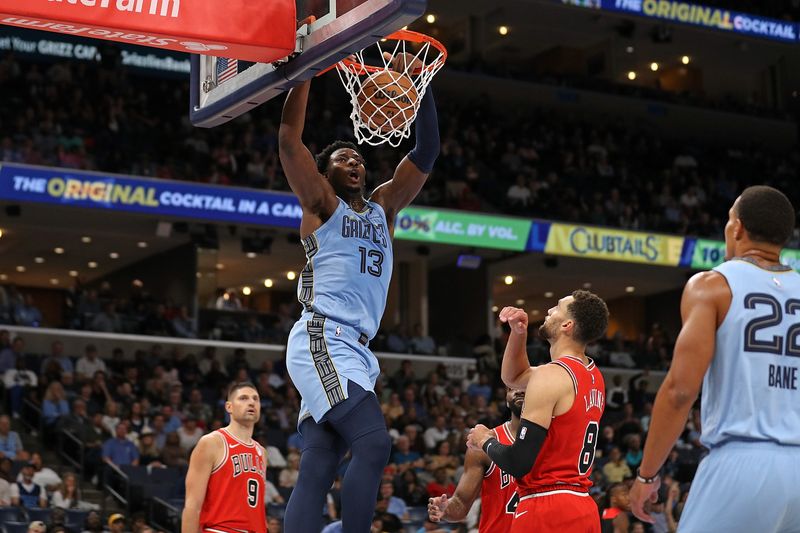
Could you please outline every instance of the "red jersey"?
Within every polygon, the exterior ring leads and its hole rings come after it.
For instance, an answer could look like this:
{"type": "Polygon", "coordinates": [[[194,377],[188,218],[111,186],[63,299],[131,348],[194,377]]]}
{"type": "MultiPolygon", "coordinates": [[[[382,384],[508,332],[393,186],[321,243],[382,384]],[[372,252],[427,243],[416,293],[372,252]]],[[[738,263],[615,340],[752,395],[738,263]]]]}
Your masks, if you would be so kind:
{"type": "Polygon", "coordinates": [[[224,457],[220,464],[213,469],[208,482],[205,499],[200,514],[200,527],[202,532],[225,533],[239,533],[244,532],[265,533],[267,528],[264,495],[265,491],[266,457],[263,448],[254,441],[249,445],[239,440],[224,429],[213,432],[224,441],[224,457]]]}
{"type": "MultiPolygon", "coordinates": [[[[478,529],[480,533],[507,533],[511,527],[518,501],[516,480],[509,474],[503,471],[492,462],[484,476],[481,489],[481,515],[478,529]]],[[[513,445],[515,438],[510,429],[510,422],[507,422],[493,429],[499,443],[505,445],[513,445]]]]}
{"type": "Polygon", "coordinates": [[[592,484],[589,478],[592,469],[599,430],[599,423],[604,411],[605,403],[605,387],[602,375],[592,360],[585,367],[580,358],[564,356],[550,363],[563,367],[571,378],[575,389],[575,397],[572,407],[565,413],[553,418],[541,450],[530,473],[518,480],[518,491],[521,497],[532,494],[561,490],[583,493],[587,493],[592,484]]]}

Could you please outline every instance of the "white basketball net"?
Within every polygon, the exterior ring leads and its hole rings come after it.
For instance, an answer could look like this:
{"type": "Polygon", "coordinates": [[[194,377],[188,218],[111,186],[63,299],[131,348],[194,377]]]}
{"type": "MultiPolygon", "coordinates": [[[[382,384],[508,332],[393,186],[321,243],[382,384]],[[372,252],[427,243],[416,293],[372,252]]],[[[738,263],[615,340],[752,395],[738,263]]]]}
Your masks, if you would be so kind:
{"type": "Polygon", "coordinates": [[[350,95],[353,108],[351,115],[356,139],[359,144],[366,143],[375,146],[386,143],[396,148],[402,140],[410,136],[410,127],[414,120],[429,83],[445,62],[447,54],[426,40],[420,40],[418,52],[411,51],[412,42],[404,38],[392,38],[404,34],[414,34],[408,31],[400,31],[357,53],[337,65],[337,71],[345,88],[350,95]],[[391,86],[402,89],[397,93],[381,91],[381,99],[358,98],[367,81],[380,74],[395,71],[411,80],[411,86],[405,87],[398,83],[391,86]],[[393,68],[391,58],[408,53],[412,58],[393,68]],[[386,58],[383,52],[388,52],[392,55],[386,58]],[[381,65],[364,67],[371,63],[381,65]]]}

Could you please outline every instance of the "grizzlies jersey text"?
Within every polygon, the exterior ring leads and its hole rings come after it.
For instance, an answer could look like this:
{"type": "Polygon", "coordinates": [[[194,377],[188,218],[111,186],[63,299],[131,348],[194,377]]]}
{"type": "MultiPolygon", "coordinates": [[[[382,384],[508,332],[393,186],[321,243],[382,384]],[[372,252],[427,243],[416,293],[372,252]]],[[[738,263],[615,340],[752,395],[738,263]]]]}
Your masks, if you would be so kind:
{"type": "Polygon", "coordinates": [[[800,275],[790,269],[766,270],[746,260],[734,259],[713,269],[725,277],[732,294],[730,308],[716,335],[716,348],[713,360],[704,378],[702,397],[702,443],[709,448],[731,441],[765,441],[788,445],[800,445],[800,383],[798,379],[800,364],[800,275]]]}
{"type": "Polygon", "coordinates": [[[303,244],[308,262],[301,273],[298,285],[298,299],[306,312],[315,312],[356,328],[370,339],[375,335],[384,311],[393,264],[392,246],[388,224],[382,207],[374,202],[367,202],[364,212],[356,212],[342,200],[338,198],[339,205],[329,220],[304,240],[303,244]]]}

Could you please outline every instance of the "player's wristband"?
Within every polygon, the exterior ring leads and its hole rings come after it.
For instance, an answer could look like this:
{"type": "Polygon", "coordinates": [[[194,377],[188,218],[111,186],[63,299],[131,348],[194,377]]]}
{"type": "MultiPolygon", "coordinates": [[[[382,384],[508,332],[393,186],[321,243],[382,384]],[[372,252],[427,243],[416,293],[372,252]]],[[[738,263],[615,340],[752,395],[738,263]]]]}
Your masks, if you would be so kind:
{"type": "Polygon", "coordinates": [[[488,454],[488,450],[489,446],[493,443],[497,443],[499,442],[496,438],[492,437],[493,438],[489,438],[486,442],[485,441],[482,447],[483,451],[488,454]]]}
{"type": "Polygon", "coordinates": [[[636,480],[643,484],[653,484],[659,477],[658,473],[651,477],[645,477],[641,475],[640,468],[637,468],[636,475],[636,480]]]}

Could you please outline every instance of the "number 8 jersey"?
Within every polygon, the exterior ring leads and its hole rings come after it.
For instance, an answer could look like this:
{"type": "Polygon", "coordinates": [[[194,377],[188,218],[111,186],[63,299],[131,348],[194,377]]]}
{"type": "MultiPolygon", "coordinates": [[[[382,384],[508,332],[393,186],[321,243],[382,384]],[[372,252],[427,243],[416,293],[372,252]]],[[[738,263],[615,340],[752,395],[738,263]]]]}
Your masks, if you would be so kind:
{"type": "Polygon", "coordinates": [[[569,375],[574,385],[575,398],[571,408],[565,413],[553,418],[541,450],[530,473],[518,480],[518,493],[522,499],[532,494],[556,493],[564,491],[586,494],[592,483],[589,478],[592,468],[599,429],[599,424],[605,408],[605,387],[602,375],[592,360],[585,367],[581,359],[570,356],[564,356],[548,364],[560,365],[569,375]]]}
{"type": "Polygon", "coordinates": [[[223,533],[235,533],[250,532],[265,533],[266,523],[265,500],[265,477],[267,464],[264,450],[255,440],[250,444],[245,444],[223,429],[213,432],[223,440],[225,453],[220,464],[214,466],[208,482],[205,499],[200,513],[200,528],[202,532],[223,533]]]}

